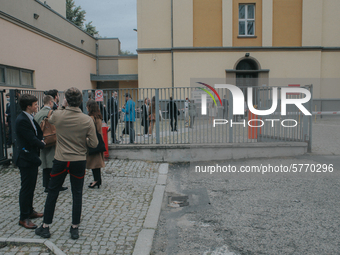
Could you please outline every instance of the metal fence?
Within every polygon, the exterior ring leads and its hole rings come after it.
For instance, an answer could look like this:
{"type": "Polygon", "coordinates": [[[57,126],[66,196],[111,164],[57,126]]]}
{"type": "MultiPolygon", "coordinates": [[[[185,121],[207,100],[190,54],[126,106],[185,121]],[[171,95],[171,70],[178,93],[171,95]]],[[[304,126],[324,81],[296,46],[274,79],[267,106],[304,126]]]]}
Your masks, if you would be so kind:
{"type": "MultiPolygon", "coordinates": [[[[215,89],[222,100],[222,105],[217,100],[217,107],[211,98],[207,98],[208,110],[208,115],[201,115],[201,97],[202,91],[196,88],[187,87],[182,88],[138,89],[103,89],[102,114],[109,117],[109,103],[113,93],[117,91],[117,98],[119,110],[119,120],[116,128],[112,128],[112,118],[108,119],[108,124],[115,133],[121,144],[129,144],[130,140],[125,127],[123,108],[126,102],[125,94],[129,93],[135,104],[136,120],[134,124],[135,136],[135,142],[139,144],[193,144],[216,143],[249,143],[287,141],[306,141],[311,149],[311,116],[306,116],[294,105],[287,105],[287,116],[281,116],[281,87],[277,87],[278,99],[276,111],[272,115],[262,117],[254,116],[246,110],[244,116],[233,116],[233,101],[232,94],[226,89],[215,89]],[[145,115],[142,106],[145,100],[149,103],[150,111],[145,115]],[[177,114],[169,114],[170,107],[179,109],[177,114]],[[154,103],[156,107],[152,107],[152,97],[155,97],[154,103]],[[154,113],[155,121],[149,119],[154,113]],[[187,105],[186,98],[191,101],[187,105]],[[144,123],[150,127],[145,129],[144,123]],[[213,127],[214,119],[216,125],[213,127]],[[153,124],[155,128],[150,128],[153,124]],[[169,101],[171,96],[173,100],[169,101]],[[177,121],[177,129],[175,126],[177,121]]],[[[273,101],[273,87],[253,87],[252,100],[257,109],[262,110],[271,108],[273,101]]],[[[288,99],[305,97],[299,93],[292,93],[287,95],[288,99]]],[[[303,105],[312,113],[312,100],[303,105]]],[[[247,87],[239,87],[247,99],[247,87]]],[[[85,107],[89,91],[83,91],[85,107]]],[[[303,86],[308,90],[312,92],[312,86],[303,86]]]]}
{"type": "MultiPolygon", "coordinates": [[[[233,115],[233,97],[228,89],[215,89],[221,100],[217,98],[207,98],[207,115],[202,114],[202,104],[201,100],[203,91],[196,87],[184,87],[186,88],[132,89],[103,89],[101,97],[102,101],[98,101],[104,120],[110,128],[108,136],[115,134],[119,144],[130,144],[129,130],[126,126],[126,116],[124,108],[126,103],[126,93],[130,94],[131,98],[135,102],[134,142],[140,144],[175,144],[240,143],[275,142],[284,141],[289,142],[308,141],[308,150],[311,151],[311,142],[312,120],[311,116],[306,116],[294,105],[287,105],[287,116],[281,116],[281,87],[277,87],[277,108],[274,113],[268,116],[254,116],[247,108],[244,115],[233,115]],[[113,111],[109,106],[115,91],[117,93],[118,121],[116,126],[112,115],[113,111]]],[[[252,104],[259,110],[270,109],[273,103],[273,87],[252,87],[252,104]]],[[[16,137],[15,130],[15,118],[20,111],[16,95],[17,90],[10,90],[10,100],[12,121],[11,125],[12,131],[12,142],[14,143],[16,137]]],[[[0,151],[0,162],[2,157],[7,158],[4,118],[4,92],[1,92],[0,111],[3,124],[0,129],[0,137],[2,144],[0,151]]],[[[84,113],[87,114],[86,105],[89,98],[96,99],[95,90],[83,90],[83,103],[81,107],[84,113]]],[[[20,90],[20,94],[27,93],[35,95],[38,99],[39,109],[43,106],[44,91],[20,90]]],[[[305,95],[296,93],[287,95],[287,99],[301,98],[305,95]]],[[[305,108],[312,112],[313,100],[304,104],[305,108]]],[[[247,87],[240,87],[246,99],[248,95],[247,87]]],[[[65,94],[60,90],[59,95],[61,105],[65,94]]],[[[303,86],[309,90],[312,94],[312,86],[303,86]]]]}

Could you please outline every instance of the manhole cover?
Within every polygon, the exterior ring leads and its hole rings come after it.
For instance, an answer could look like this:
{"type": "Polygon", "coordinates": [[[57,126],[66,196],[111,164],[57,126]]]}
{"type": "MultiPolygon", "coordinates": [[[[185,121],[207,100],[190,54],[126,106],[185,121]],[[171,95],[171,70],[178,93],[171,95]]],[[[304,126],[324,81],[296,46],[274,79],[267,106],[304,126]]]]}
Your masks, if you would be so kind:
{"type": "Polygon", "coordinates": [[[189,205],[188,198],[190,197],[186,196],[168,196],[168,206],[173,207],[182,207],[187,206],[189,205]]]}

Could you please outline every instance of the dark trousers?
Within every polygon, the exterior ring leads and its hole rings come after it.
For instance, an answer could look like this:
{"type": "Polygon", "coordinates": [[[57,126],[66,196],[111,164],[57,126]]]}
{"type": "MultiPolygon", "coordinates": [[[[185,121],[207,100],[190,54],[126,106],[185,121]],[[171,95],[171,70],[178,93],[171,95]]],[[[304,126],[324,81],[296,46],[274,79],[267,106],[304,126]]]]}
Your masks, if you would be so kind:
{"type": "Polygon", "coordinates": [[[38,172],[38,167],[31,167],[29,168],[18,168],[20,169],[21,179],[21,187],[19,195],[20,218],[20,220],[24,220],[29,218],[33,211],[33,202],[34,192],[36,185],[37,178],[38,172]]]}
{"type": "Polygon", "coordinates": [[[117,140],[116,135],[116,131],[118,123],[118,114],[115,114],[111,115],[111,133],[112,141],[114,144],[117,140]]]}
{"type": "Polygon", "coordinates": [[[94,181],[99,182],[97,183],[101,184],[101,169],[99,168],[94,168],[96,169],[92,169],[92,173],[93,175],[94,181]]]}
{"type": "Polygon", "coordinates": [[[144,133],[144,134],[148,134],[149,130],[149,122],[148,118],[144,118],[143,116],[144,133]]]}
{"type": "Polygon", "coordinates": [[[48,188],[49,183],[50,179],[50,174],[52,169],[50,168],[46,168],[44,169],[43,170],[43,187],[48,188]]]}
{"type": "Polygon", "coordinates": [[[69,167],[67,168],[68,162],[53,160],[53,167],[51,173],[51,177],[49,185],[49,190],[45,204],[44,217],[43,222],[47,224],[51,224],[53,219],[57,198],[58,198],[60,189],[64,182],[66,175],[70,172],[70,177],[72,196],[73,200],[72,213],[72,224],[77,225],[80,223],[81,214],[82,206],[82,195],[84,180],[86,161],[77,161],[69,162],[69,167]]]}
{"type": "Polygon", "coordinates": [[[130,142],[130,143],[134,143],[135,139],[134,123],[135,122],[130,121],[126,121],[125,124],[125,130],[129,132],[130,142]]]}
{"type": "Polygon", "coordinates": [[[172,131],[177,130],[177,116],[171,116],[170,121],[171,129],[172,131]],[[173,121],[175,120],[174,129],[173,126],[173,121]]]}

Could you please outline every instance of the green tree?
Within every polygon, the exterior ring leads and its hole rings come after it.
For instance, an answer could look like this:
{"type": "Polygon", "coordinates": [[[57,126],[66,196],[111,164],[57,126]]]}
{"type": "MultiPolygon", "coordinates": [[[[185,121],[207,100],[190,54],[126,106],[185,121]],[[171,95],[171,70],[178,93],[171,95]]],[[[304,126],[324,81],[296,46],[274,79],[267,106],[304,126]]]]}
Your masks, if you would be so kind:
{"type": "Polygon", "coordinates": [[[120,50],[120,55],[134,55],[134,53],[133,53],[128,50],[120,50]]]}
{"type": "Polygon", "coordinates": [[[93,36],[96,35],[98,35],[99,32],[97,31],[95,26],[92,25],[92,21],[86,24],[85,25],[85,29],[84,31],[93,36]]]}
{"type": "Polygon", "coordinates": [[[66,18],[87,33],[93,36],[98,34],[99,33],[96,29],[95,26],[92,25],[92,21],[86,24],[84,23],[86,19],[85,18],[86,11],[81,9],[81,6],[76,6],[74,0],[66,0],[66,18]]]}

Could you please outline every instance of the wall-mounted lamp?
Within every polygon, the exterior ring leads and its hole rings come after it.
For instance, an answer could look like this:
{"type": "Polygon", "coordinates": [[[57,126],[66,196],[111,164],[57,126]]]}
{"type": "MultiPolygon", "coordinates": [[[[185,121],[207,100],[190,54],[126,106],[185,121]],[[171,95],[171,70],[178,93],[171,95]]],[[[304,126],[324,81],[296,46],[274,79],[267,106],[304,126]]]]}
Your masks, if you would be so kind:
{"type": "Polygon", "coordinates": [[[36,19],[36,21],[39,17],[39,15],[35,13],[34,14],[34,19],[36,19]]]}
{"type": "Polygon", "coordinates": [[[81,40],[81,44],[85,43],[84,42],[84,40],[81,40]]]}
{"type": "Polygon", "coordinates": [[[245,56],[245,57],[249,57],[250,55],[250,53],[246,53],[245,56]]]}
{"type": "Polygon", "coordinates": [[[137,32],[137,29],[133,29],[133,31],[137,32]]]}

